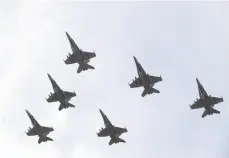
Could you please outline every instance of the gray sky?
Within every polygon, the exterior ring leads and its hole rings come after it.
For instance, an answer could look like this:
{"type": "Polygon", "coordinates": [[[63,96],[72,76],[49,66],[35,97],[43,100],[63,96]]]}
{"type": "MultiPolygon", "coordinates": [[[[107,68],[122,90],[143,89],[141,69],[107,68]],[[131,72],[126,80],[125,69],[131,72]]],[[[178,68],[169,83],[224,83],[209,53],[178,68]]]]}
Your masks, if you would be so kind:
{"type": "Polygon", "coordinates": [[[141,157],[148,158],[228,158],[229,134],[229,109],[226,103],[229,96],[228,88],[229,84],[228,62],[229,56],[229,3],[203,2],[131,2],[110,3],[96,2],[91,3],[69,2],[42,2],[38,3],[26,1],[22,2],[7,3],[1,2],[0,9],[0,68],[1,74],[0,83],[1,91],[0,118],[0,152],[2,157],[13,158],[17,157],[28,158],[108,158],[137,158],[141,157]],[[225,103],[218,104],[215,108],[221,111],[221,115],[215,115],[201,119],[203,109],[191,111],[188,105],[192,103],[198,96],[195,77],[198,77],[208,93],[214,96],[224,96],[225,103]],[[68,31],[79,47],[87,51],[95,51],[97,57],[91,60],[91,65],[95,66],[95,70],[91,70],[77,74],[76,72],[78,65],[65,65],[63,61],[70,50],[70,46],[64,31],[68,31]],[[162,75],[163,81],[154,86],[162,93],[148,96],[141,98],[142,88],[130,89],[128,84],[137,74],[133,56],[134,54],[147,72],[152,75],[162,75]],[[75,90],[78,96],[70,100],[77,108],[58,111],[59,103],[47,103],[45,99],[52,90],[51,84],[46,74],[48,73],[53,77],[62,89],[69,91],[75,90]],[[128,132],[120,137],[128,142],[109,146],[109,138],[98,138],[95,133],[104,125],[98,110],[99,108],[103,110],[113,124],[122,127],[127,126],[128,132]],[[54,131],[49,135],[55,142],[37,144],[38,137],[27,137],[24,131],[31,127],[31,123],[24,109],[29,110],[41,125],[54,127],[54,131]]]}

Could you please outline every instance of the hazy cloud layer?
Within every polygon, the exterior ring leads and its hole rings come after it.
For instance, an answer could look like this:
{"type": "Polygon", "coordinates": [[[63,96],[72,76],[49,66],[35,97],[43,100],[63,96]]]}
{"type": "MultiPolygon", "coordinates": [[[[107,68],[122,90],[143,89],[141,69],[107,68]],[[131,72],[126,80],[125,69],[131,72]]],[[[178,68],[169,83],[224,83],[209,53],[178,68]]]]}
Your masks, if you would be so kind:
{"type": "Polygon", "coordinates": [[[123,158],[127,157],[136,158],[142,157],[147,158],[155,157],[160,158],[228,158],[229,132],[228,126],[229,112],[227,103],[229,82],[228,66],[229,38],[228,3],[205,2],[147,2],[143,3],[137,2],[108,3],[96,2],[87,3],[63,2],[44,2],[36,3],[32,2],[2,3],[0,10],[0,54],[1,72],[0,85],[1,89],[0,120],[0,152],[3,157],[11,158],[20,157],[78,158],[123,158]],[[78,65],[65,65],[63,60],[71,49],[64,31],[68,31],[79,47],[87,51],[95,51],[97,57],[91,60],[91,65],[95,66],[95,70],[91,70],[77,74],[76,72],[78,65]],[[223,96],[226,101],[215,108],[221,111],[221,115],[215,115],[201,119],[203,109],[191,111],[188,105],[194,102],[198,95],[197,86],[195,80],[197,76],[208,93],[214,96],[223,96]],[[163,81],[154,86],[162,93],[141,98],[142,88],[130,89],[128,84],[137,74],[133,56],[136,56],[147,72],[152,75],[162,75],[163,81]],[[96,133],[103,125],[102,119],[99,113],[99,107],[103,110],[113,124],[122,127],[127,126],[128,132],[121,136],[128,143],[108,146],[109,138],[97,138],[96,133]],[[52,90],[51,84],[46,74],[48,73],[53,77],[62,89],[76,92],[78,96],[70,100],[77,108],[58,111],[58,103],[47,103],[45,99],[52,90]],[[24,109],[29,110],[40,123],[45,126],[53,126],[55,131],[49,135],[55,142],[37,144],[38,137],[27,137],[24,131],[32,125],[24,109]]]}

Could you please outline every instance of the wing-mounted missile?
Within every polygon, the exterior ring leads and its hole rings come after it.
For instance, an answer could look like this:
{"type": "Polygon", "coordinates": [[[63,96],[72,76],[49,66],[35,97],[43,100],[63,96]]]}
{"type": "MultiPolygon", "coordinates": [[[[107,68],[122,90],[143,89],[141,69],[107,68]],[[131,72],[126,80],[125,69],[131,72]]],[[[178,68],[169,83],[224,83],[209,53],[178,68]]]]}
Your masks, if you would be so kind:
{"type": "Polygon", "coordinates": [[[68,51],[68,53],[67,57],[68,59],[71,55],[68,51]]]}
{"type": "Polygon", "coordinates": [[[101,127],[102,128],[98,131],[101,132],[105,129],[101,127]]]}
{"type": "Polygon", "coordinates": [[[101,128],[97,134],[96,132],[97,136],[99,136],[99,133],[103,131],[103,128],[101,128]]]}
{"type": "Polygon", "coordinates": [[[31,131],[31,127],[29,127],[26,133],[27,133],[31,131]]]}
{"type": "Polygon", "coordinates": [[[52,95],[51,91],[50,94],[49,94],[47,99],[46,97],[46,101],[48,101],[48,100],[52,95]]]}

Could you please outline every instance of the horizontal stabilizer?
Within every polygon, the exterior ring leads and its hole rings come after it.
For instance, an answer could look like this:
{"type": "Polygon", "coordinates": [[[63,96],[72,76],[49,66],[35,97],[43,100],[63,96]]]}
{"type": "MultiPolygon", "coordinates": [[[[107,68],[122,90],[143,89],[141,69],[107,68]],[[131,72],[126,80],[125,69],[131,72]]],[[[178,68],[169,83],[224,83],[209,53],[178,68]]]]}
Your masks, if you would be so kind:
{"type": "Polygon", "coordinates": [[[61,103],[58,110],[61,111],[64,107],[65,109],[71,107],[75,107],[73,104],[69,103],[63,104],[65,103],[61,103]]]}
{"type": "Polygon", "coordinates": [[[115,142],[114,141],[112,138],[109,142],[109,145],[111,145],[115,142]]]}
{"type": "Polygon", "coordinates": [[[220,111],[216,110],[217,109],[212,109],[212,112],[216,114],[220,114],[220,111]]]}
{"type": "Polygon", "coordinates": [[[208,110],[205,110],[203,114],[202,113],[202,118],[203,118],[208,115],[215,113],[216,114],[220,114],[220,111],[217,110],[212,108],[210,113],[208,110]]]}
{"type": "Polygon", "coordinates": [[[114,143],[120,143],[118,142],[126,143],[126,141],[120,138],[114,138],[117,140],[112,139],[110,140],[109,145],[112,145],[114,143]]]}
{"type": "Polygon", "coordinates": [[[208,111],[206,109],[202,115],[202,119],[203,118],[208,115],[208,111]]]}
{"type": "Polygon", "coordinates": [[[120,138],[118,138],[118,142],[126,143],[126,141],[120,138]]]}
{"type": "Polygon", "coordinates": [[[143,98],[146,94],[159,93],[160,93],[160,91],[154,88],[150,87],[151,88],[144,89],[143,94],[142,92],[142,96],[143,98]]]}
{"type": "Polygon", "coordinates": [[[44,137],[46,138],[39,137],[38,143],[40,144],[41,142],[52,141],[54,140],[48,137],[44,137]]]}
{"type": "Polygon", "coordinates": [[[67,107],[75,107],[73,104],[69,103],[67,103],[67,107]]]}
{"type": "Polygon", "coordinates": [[[79,73],[83,70],[84,71],[90,69],[94,69],[94,67],[86,63],[81,63],[83,64],[80,64],[78,68],[77,73],[79,73]]]}
{"type": "Polygon", "coordinates": [[[49,141],[53,141],[54,140],[48,137],[45,138],[49,141]]]}

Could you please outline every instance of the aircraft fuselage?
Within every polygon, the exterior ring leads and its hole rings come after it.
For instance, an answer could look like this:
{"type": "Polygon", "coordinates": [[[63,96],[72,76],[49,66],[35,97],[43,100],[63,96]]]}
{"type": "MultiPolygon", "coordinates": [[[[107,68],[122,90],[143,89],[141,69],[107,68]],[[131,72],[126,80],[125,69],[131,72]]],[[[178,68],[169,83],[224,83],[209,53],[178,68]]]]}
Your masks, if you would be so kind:
{"type": "Polygon", "coordinates": [[[139,63],[135,57],[134,58],[136,64],[137,70],[137,72],[139,77],[142,83],[143,87],[147,89],[148,88],[153,86],[151,85],[153,85],[151,80],[149,76],[142,67],[140,63],[139,63]]]}
{"type": "Polygon", "coordinates": [[[214,104],[212,100],[210,95],[208,95],[203,86],[199,81],[196,77],[196,79],[198,87],[199,95],[200,99],[204,102],[201,104],[203,104],[205,109],[209,111],[210,110],[213,108],[214,104]]]}

